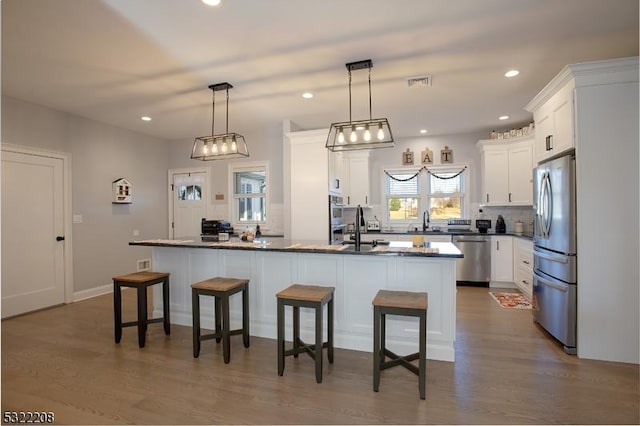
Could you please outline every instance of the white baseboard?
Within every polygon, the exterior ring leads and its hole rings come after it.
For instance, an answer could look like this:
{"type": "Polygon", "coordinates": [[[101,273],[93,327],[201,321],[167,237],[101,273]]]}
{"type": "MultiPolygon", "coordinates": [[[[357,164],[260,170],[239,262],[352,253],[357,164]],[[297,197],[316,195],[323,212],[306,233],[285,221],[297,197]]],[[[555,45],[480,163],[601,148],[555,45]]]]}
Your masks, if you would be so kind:
{"type": "Polygon", "coordinates": [[[74,292],[73,297],[73,302],[75,302],[95,297],[114,292],[113,291],[113,284],[108,284],[103,286],[97,287],[90,289],[74,292]]]}

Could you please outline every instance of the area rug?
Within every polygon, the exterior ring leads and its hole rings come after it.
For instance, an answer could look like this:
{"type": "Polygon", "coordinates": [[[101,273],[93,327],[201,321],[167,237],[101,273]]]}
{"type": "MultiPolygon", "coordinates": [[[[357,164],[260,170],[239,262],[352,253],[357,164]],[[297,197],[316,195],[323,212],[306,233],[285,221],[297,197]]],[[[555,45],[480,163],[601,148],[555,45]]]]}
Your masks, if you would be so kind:
{"type": "Polygon", "coordinates": [[[532,309],[531,303],[520,293],[491,292],[488,292],[494,300],[499,303],[501,307],[507,308],[520,309],[532,309]]]}

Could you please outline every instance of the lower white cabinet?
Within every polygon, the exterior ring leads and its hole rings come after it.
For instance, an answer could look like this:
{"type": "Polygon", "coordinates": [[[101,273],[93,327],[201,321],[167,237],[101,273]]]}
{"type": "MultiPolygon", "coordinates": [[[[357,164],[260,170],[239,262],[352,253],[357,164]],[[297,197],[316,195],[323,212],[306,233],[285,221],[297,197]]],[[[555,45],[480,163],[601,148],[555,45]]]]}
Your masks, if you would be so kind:
{"type": "Polygon", "coordinates": [[[491,282],[513,282],[513,237],[509,236],[491,236],[491,282]]]}
{"type": "Polygon", "coordinates": [[[533,269],[533,243],[532,241],[520,238],[513,238],[514,242],[513,247],[513,260],[514,282],[524,295],[531,301],[532,295],[533,269]]]}

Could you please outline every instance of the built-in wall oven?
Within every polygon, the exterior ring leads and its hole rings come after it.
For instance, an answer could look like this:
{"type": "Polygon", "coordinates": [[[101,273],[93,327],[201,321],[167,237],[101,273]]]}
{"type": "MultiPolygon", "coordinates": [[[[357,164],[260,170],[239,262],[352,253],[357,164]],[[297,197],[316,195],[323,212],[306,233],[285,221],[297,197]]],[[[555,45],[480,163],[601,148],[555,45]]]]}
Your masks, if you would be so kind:
{"type": "Polygon", "coordinates": [[[345,225],[343,222],[343,198],[335,195],[329,195],[329,244],[341,244],[344,240],[344,233],[345,225]]]}

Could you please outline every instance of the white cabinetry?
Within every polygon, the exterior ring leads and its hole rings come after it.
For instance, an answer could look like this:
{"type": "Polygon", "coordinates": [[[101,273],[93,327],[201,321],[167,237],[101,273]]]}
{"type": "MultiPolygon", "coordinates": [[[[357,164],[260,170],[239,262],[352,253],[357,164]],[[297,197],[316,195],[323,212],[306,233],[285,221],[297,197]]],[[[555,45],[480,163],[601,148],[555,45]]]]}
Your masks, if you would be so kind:
{"type": "Polygon", "coordinates": [[[533,163],[533,136],[506,141],[487,140],[479,141],[478,145],[482,151],[482,172],[484,193],[482,202],[487,205],[532,205],[533,189],[532,183],[534,162],[533,163]]]}
{"type": "Polygon", "coordinates": [[[357,205],[368,206],[370,202],[369,152],[369,151],[345,152],[343,158],[343,172],[344,189],[342,193],[345,204],[350,207],[356,207],[357,205]]]}
{"type": "Polygon", "coordinates": [[[328,195],[327,187],[328,177],[328,150],[324,147],[328,130],[314,130],[288,133],[286,141],[289,145],[290,169],[290,212],[291,234],[287,237],[294,239],[328,241],[329,237],[328,195]]]}
{"type": "Polygon", "coordinates": [[[334,152],[328,151],[328,169],[329,179],[328,186],[329,192],[333,194],[340,195],[343,193],[344,186],[343,173],[343,152],[334,152]]]}
{"type": "Polygon", "coordinates": [[[533,243],[532,241],[519,238],[513,238],[513,266],[514,282],[524,295],[530,300],[532,299],[533,263],[533,243]]]}
{"type": "Polygon", "coordinates": [[[539,162],[566,152],[575,146],[574,129],[574,93],[575,83],[571,79],[543,104],[533,110],[534,118],[536,125],[535,160],[539,162]]]}
{"type": "Polygon", "coordinates": [[[491,282],[504,282],[513,283],[513,237],[509,236],[491,236],[491,242],[492,246],[491,251],[491,282]]]}

